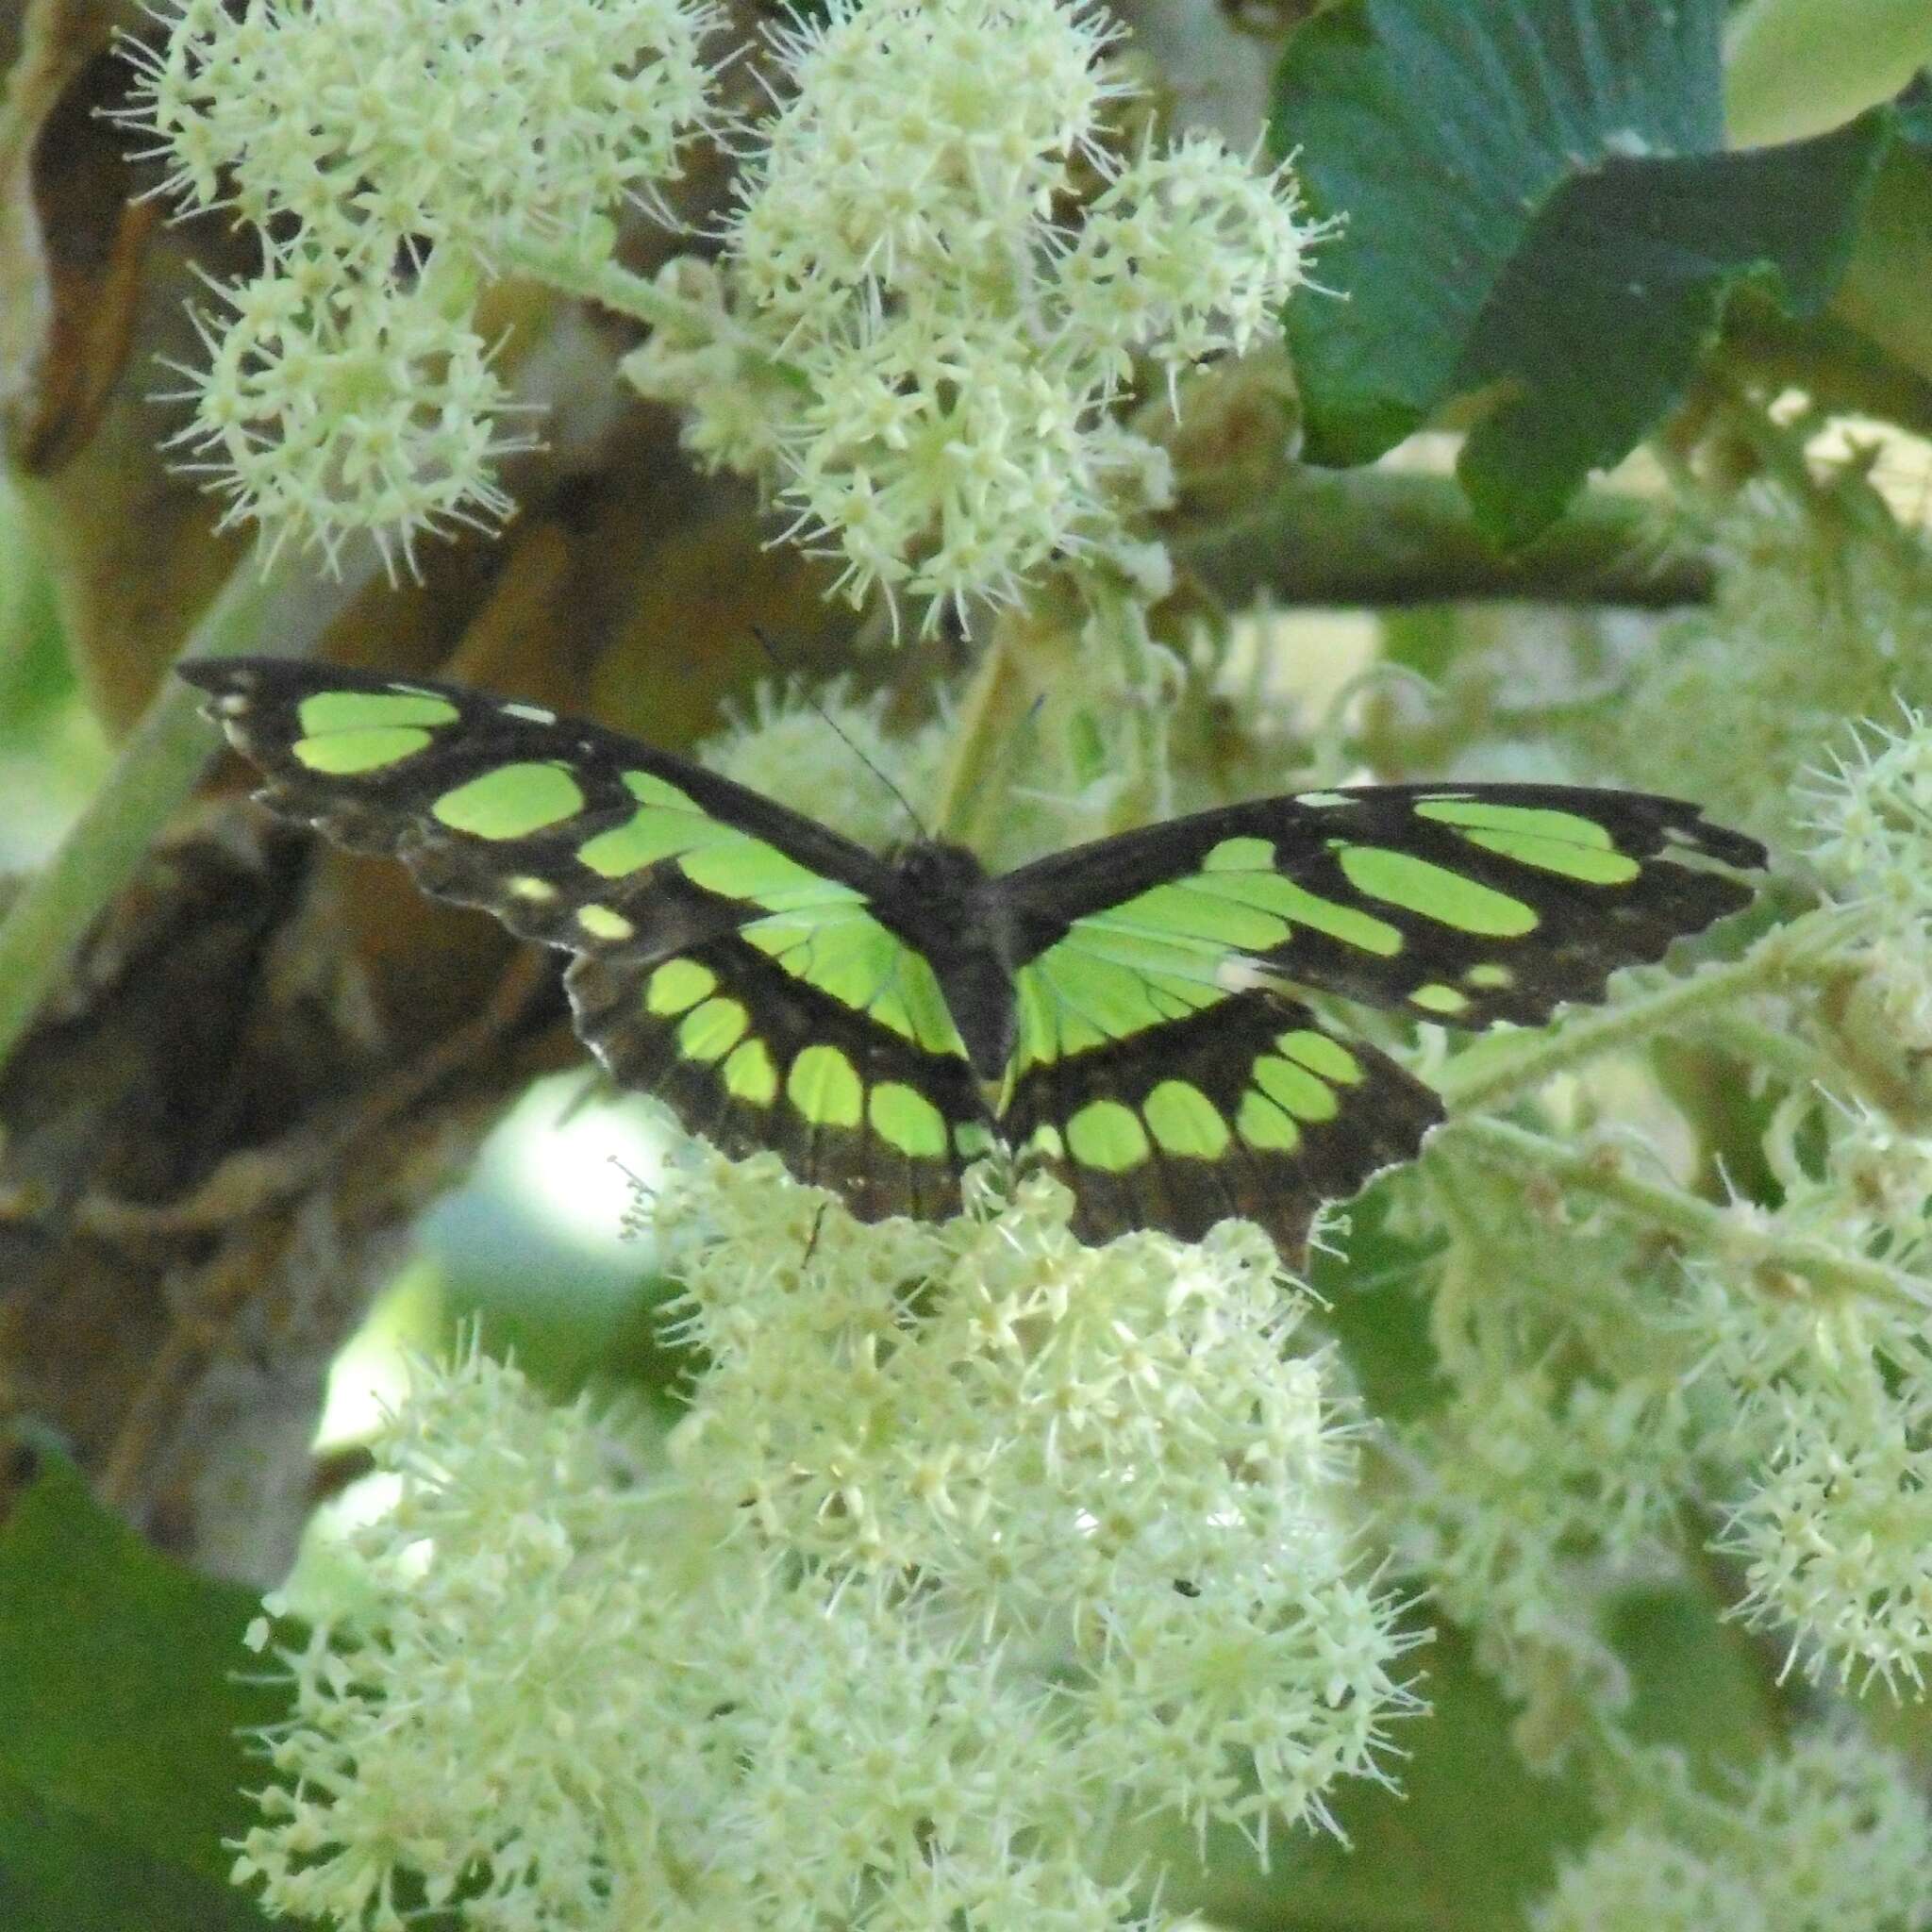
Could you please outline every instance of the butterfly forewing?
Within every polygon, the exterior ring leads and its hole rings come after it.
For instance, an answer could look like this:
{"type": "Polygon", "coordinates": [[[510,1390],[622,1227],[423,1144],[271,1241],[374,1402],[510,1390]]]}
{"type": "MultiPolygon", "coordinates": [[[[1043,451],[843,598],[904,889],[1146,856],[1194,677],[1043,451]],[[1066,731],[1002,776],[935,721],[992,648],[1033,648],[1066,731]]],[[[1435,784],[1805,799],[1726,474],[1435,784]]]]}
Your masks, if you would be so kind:
{"type": "Polygon", "coordinates": [[[1258,963],[1291,983],[1463,1027],[1543,1021],[1560,1002],[1598,1000],[1615,969],[1660,958],[1671,941],[1748,904],[1751,888],[1704,864],[1761,867],[1767,855],[1754,840],[1705,823],[1692,804],[1644,794],[1548,785],[1382,786],[1291,796],[1213,810],[1047,858],[1000,882],[1037,958],[1081,921],[1091,931],[1154,930],[1166,945],[1258,963]]]}
{"type": "Polygon", "coordinates": [[[991,1142],[991,1122],[928,960],[874,915],[892,874],[865,850],[731,782],[603,729],[448,686],[275,660],[236,659],[188,668],[234,741],[269,777],[261,800],[354,847],[400,857],[431,893],[493,911],[517,932],[578,955],[565,977],[581,1033],[623,1084],[661,1093],[687,1125],[734,1154],[774,1147],[799,1178],[838,1189],[862,1216],[957,1210],[960,1169],[991,1142]]]}

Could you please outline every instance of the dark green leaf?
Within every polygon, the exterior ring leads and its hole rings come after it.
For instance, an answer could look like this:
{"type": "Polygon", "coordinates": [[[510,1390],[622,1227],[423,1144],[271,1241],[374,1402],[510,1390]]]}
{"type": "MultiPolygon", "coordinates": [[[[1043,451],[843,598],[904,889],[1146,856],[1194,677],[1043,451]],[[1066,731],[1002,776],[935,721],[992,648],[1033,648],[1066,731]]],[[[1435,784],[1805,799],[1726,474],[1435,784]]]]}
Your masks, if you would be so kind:
{"type": "Polygon", "coordinates": [[[1725,298],[1743,280],[1760,285],[1790,315],[1809,319],[1824,306],[1845,267],[1857,211],[1884,144],[1890,115],[1881,108],[1827,135],[1786,146],[1682,158],[1611,159],[1562,186],[1531,228],[1466,346],[1456,387],[1499,385],[1505,398],[1471,432],[1457,469],[1481,525],[1507,544],[1527,541],[1556,519],[1591,470],[1618,462],[1682,398],[1702,356],[1715,339],[1725,298]]]}
{"type": "MultiPolygon", "coordinates": [[[[239,1836],[255,1815],[241,1788],[264,1782],[264,1766],[247,1756],[237,1731],[286,1714],[286,1695],[277,1688],[237,1682],[238,1674],[260,1670],[242,1637],[260,1605],[252,1591],[206,1578],[160,1557],[95,1503],[78,1474],[54,1452],[42,1450],[39,1474],[0,1529],[0,1777],[12,1785],[20,1807],[41,1807],[54,1832],[62,1818],[86,1821],[115,1857],[144,1857],[222,1886],[235,1857],[222,1840],[239,1836]]],[[[0,1913],[10,1932],[22,1922],[0,1913]]]]}
{"type": "Polygon", "coordinates": [[[1490,534],[1518,543],[1548,525],[1590,470],[1623,457],[1683,391],[1731,289],[1742,277],[1766,281],[1794,312],[1810,313],[1830,294],[1889,123],[1882,109],[1825,137],[1782,149],[1723,154],[1717,1],[1550,0],[1354,0],[1313,20],[1291,42],[1277,79],[1273,134],[1280,150],[1295,149],[1315,212],[1346,214],[1348,229],[1323,256],[1323,275],[1348,301],[1300,300],[1289,310],[1314,459],[1337,464],[1372,460],[1454,396],[1488,389],[1496,411],[1470,439],[1462,478],[1490,534]]]}
{"type": "Polygon", "coordinates": [[[0,1924],[10,1932],[258,1932],[267,1924],[243,1891],[131,1845],[99,1819],[70,1810],[0,1776],[0,1924]]]}

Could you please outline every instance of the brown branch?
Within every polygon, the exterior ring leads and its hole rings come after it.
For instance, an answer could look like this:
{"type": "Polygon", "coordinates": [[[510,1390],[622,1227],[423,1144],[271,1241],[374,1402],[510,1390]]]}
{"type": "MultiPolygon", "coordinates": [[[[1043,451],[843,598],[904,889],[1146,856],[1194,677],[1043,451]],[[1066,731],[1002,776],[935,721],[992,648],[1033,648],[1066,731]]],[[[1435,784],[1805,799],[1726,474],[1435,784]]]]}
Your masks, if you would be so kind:
{"type": "Polygon", "coordinates": [[[1507,599],[1661,608],[1709,601],[1714,576],[1707,557],[1664,544],[1657,507],[1633,495],[1605,490],[1588,491],[1554,530],[1523,554],[1504,555],[1480,534],[1461,491],[1453,478],[1375,469],[1342,472],[1298,471],[1261,507],[1233,525],[1170,526],[1168,540],[1186,567],[1224,603],[1238,608],[1266,596],[1280,604],[1396,607],[1436,602],[1507,599]]]}

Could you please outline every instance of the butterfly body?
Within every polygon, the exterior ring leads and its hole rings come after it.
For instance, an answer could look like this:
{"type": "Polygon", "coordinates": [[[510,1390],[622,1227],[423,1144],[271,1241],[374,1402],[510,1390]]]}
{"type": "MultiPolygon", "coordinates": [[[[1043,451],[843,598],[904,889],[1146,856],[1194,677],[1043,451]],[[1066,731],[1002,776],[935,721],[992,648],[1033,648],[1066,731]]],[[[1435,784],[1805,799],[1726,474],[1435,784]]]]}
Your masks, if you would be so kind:
{"type": "Polygon", "coordinates": [[[1009,1059],[1015,1030],[1013,990],[1014,937],[995,883],[972,851],[948,841],[923,839],[901,846],[888,856],[894,889],[884,896],[891,914],[881,920],[929,959],[974,1072],[982,1082],[997,1084],[1009,1059]]]}
{"type": "Polygon", "coordinates": [[[1075,1194],[1074,1227],[1091,1240],[1147,1225],[1191,1237],[1231,1213],[1259,1220],[1292,1257],[1319,1207],[1415,1152],[1442,1111],[1435,1091],[1308,999],[1336,994],[1458,1027],[1542,1021],[1558,1003],[1601,998],[1607,976],[1748,902],[1750,888],[1718,869],[1762,865],[1764,849],[1673,798],[1552,786],[1403,785],[1307,792],[1214,809],[1080,846],[996,875],[961,846],[923,839],[883,858],[719,774],[602,728],[453,686],[264,658],[187,666],[237,746],[268,774],[263,802],[354,847],[400,857],[429,892],[492,910],[517,932],[575,955],[565,977],[579,1030],[621,1084],[659,1093],[691,1129],[735,1156],[772,1147],[798,1178],[835,1189],[860,1217],[957,1212],[964,1167],[1001,1147],[1058,1173],[1075,1194]]]}

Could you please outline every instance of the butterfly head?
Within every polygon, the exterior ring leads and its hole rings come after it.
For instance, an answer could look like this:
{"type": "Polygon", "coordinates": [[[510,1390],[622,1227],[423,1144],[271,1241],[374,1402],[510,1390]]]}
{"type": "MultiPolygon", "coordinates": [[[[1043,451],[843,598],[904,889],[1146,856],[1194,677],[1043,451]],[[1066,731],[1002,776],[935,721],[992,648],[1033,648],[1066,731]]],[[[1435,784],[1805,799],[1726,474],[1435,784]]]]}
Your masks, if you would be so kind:
{"type": "Polygon", "coordinates": [[[971,898],[987,880],[987,873],[976,857],[963,846],[941,841],[920,840],[895,848],[889,857],[898,881],[906,891],[940,907],[955,907],[971,898]]]}

